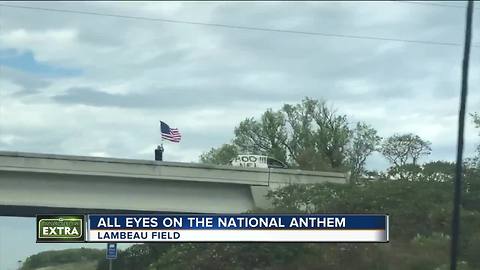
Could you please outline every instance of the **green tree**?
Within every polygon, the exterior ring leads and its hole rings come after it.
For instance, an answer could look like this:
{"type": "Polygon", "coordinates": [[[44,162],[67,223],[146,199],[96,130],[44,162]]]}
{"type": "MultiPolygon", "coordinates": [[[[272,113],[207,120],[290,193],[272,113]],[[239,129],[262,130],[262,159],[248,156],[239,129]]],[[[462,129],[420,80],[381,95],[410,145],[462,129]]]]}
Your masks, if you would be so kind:
{"type": "Polygon", "coordinates": [[[426,181],[443,182],[452,182],[454,178],[455,166],[454,162],[440,161],[432,161],[434,162],[429,162],[422,165],[422,175],[426,181]]]}
{"type": "Polygon", "coordinates": [[[474,210],[480,212],[480,168],[473,166],[469,166],[468,163],[465,167],[464,189],[463,206],[468,209],[474,210]]]}
{"type": "Polygon", "coordinates": [[[328,107],[325,101],[319,101],[307,98],[301,104],[293,105],[286,104],[283,108],[284,113],[286,114],[288,126],[292,132],[289,134],[286,147],[294,165],[302,169],[311,170],[346,169],[346,163],[347,149],[352,133],[346,115],[338,115],[334,109],[328,107]]]}
{"type": "MultiPolygon", "coordinates": [[[[119,250],[118,253],[117,259],[113,260],[113,268],[117,270],[129,270],[133,269],[138,270],[145,270],[149,268],[160,257],[166,252],[171,249],[174,244],[170,243],[150,243],[146,244],[136,244],[131,246],[124,250],[119,250]]],[[[105,270],[109,269],[109,262],[104,255],[105,251],[103,250],[102,255],[103,253],[102,259],[98,262],[96,270],[105,270]]]]}
{"type": "Polygon", "coordinates": [[[285,148],[285,143],[287,136],[284,116],[281,111],[275,112],[269,108],[261,117],[262,118],[258,121],[252,118],[247,119],[241,122],[238,127],[236,127],[234,131],[235,135],[234,144],[239,148],[242,153],[249,154],[259,154],[273,157],[285,163],[287,159],[287,152],[285,148]]]}
{"type": "Polygon", "coordinates": [[[478,113],[474,113],[470,115],[473,117],[473,121],[476,126],[476,128],[480,128],[480,114],[478,113]]]}
{"type": "Polygon", "coordinates": [[[422,179],[422,167],[418,165],[410,163],[408,164],[398,165],[394,165],[388,168],[387,171],[387,175],[389,179],[396,180],[419,181],[423,180],[422,179]]]}
{"type": "MultiPolygon", "coordinates": [[[[472,157],[469,161],[473,167],[474,166],[480,169],[480,143],[477,145],[476,154],[473,158],[472,157]]],[[[478,113],[471,114],[474,124],[476,128],[480,129],[480,114],[478,113]]],[[[480,133],[479,134],[480,136],[480,133]]]]}
{"type": "MultiPolygon", "coordinates": [[[[448,263],[452,193],[451,183],[418,179],[417,181],[390,181],[386,178],[378,181],[368,182],[361,185],[346,185],[329,183],[309,185],[290,185],[271,192],[269,196],[273,201],[275,208],[268,210],[273,213],[390,213],[390,232],[391,242],[387,244],[331,243],[327,244],[307,243],[286,244],[276,243],[272,244],[258,243],[187,243],[174,245],[166,252],[161,254],[149,269],[251,269],[266,270],[277,269],[281,270],[294,269],[325,269],[330,270],[339,269],[380,270],[443,269],[448,263]]],[[[480,211],[463,208],[461,216],[462,232],[460,259],[462,263],[461,269],[469,270],[478,269],[480,263],[478,253],[480,245],[480,235],[478,231],[480,224],[480,211]]],[[[432,163],[429,168],[443,168],[432,163]]]]}
{"type": "Polygon", "coordinates": [[[104,257],[105,253],[100,250],[96,249],[83,248],[71,249],[48,251],[42,252],[28,257],[22,266],[21,270],[31,270],[44,267],[50,266],[54,266],[69,263],[82,262],[97,261],[104,257]]]}
{"type": "MultiPolygon", "coordinates": [[[[239,153],[267,155],[286,163],[291,167],[309,170],[354,170],[355,177],[363,172],[366,158],[375,150],[380,140],[374,129],[363,123],[358,123],[355,129],[351,129],[346,115],[339,114],[333,109],[328,107],[325,101],[321,101],[305,98],[301,103],[293,105],[285,104],[281,110],[275,111],[269,109],[257,120],[253,118],[248,118],[242,121],[234,130],[235,136],[233,140],[233,148],[237,149],[239,153]]],[[[232,155],[234,151],[226,151],[227,147],[223,146],[218,149],[213,149],[201,156],[201,162],[223,164],[225,151],[232,155]]]]}
{"type": "Polygon", "coordinates": [[[230,161],[238,155],[238,147],[232,144],[225,144],[220,147],[221,148],[214,149],[216,148],[213,148],[209,151],[201,155],[200,160],[202,163],[215,164],[222,165],[226,165],[230,163],[230,161]]]}
{"type": "Polygon", "coordinates": [[[348,150],[348,164],[350,171],[350,178],[353,183],[358,181],[363,176],[367,173],[365,166],[366,160],[374,151],[378,150],[380,142],[382,138],[377,135],[377,131],[365,123],[359,122],[353,132],[353,137],[351,142],[351,146],[348,150]]]}
{"type": "Polygon", "coordinates": [[[394,165],[387,169],[387,174],[390,179],[397,179],[411,181],[443,182],[447,182],[451,183],[453,181],[454,175],[455,164],[451,162],[441,161],[434,161],[420,165],[409,163],[402,165],[394,165]]]}
{"type": "Polygon", "coordinates": [[[389,162],[396,166],[402,166],[408,163],[412,163],[413,165],[417,165],[417,162],[420,157],[429,155],[431,152],[430,142],[422,139],[417,135],[410,133],[408,134],[396,134],[386,139],[382,145],[381,152],[389,162]]]}

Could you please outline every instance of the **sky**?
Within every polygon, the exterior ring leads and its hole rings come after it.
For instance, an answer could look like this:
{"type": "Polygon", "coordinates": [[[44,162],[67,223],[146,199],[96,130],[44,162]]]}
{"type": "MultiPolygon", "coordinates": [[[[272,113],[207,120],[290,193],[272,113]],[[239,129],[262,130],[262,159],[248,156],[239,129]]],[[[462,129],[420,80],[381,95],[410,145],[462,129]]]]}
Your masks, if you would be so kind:
{"type": "MultiPolygon", "coordinates": [[[[348,116],[352,126],[359,120],[372,125],[383,138],[398,133],[413,132],[432,143],[432,153],[426,160],[454,160],[463,47],[402,42],[247,30],[145,20],[0,7],[0,150],[76,155],[116,157],[153,160],[154,148],[160,141],[158,121],[162,120],[179,129],[183,136],[181,144],[167,144],[164,159],[170,161],[197,162],[200,154],[231,140],[235,126],[244,118],[259,117],[267,108],[280,109],[284,103],[297,104],[305,97],[324,99],[340,113],[348,116]]],[[[393,2],[220,2],[0,2],[11,5],[74,10],[110,14],[310,32],[457,43],[463,44],[465,19],[465,2],[440,2],[451,7],[437,5],[393,2]]],[[[37,252],[59,246],[34,244],[34,219],[0,218],[0,269],[14,269],[17,261],[37,252]]],[[[472,47],[467,113],[480,111],[480,17],[478,4],[473,22],[473,42],[477,47],[472,47]]],[[[480,138],[469,117],[466,128],[466,156],[471,156],[480,138]]],[[[368,159],[369,169],[384,169],[388,164],[378,153],[368,159]]]]}

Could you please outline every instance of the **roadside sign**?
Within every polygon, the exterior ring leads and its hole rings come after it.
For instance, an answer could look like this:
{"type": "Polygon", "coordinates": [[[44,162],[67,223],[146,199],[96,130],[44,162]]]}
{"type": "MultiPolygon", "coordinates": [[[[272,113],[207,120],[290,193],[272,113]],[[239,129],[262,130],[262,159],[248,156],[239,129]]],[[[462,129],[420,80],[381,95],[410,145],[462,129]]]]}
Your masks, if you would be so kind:
{"type": "Polygon", "coordinates": [[[107,244],[106,259],[116,259],[117,257],[117,244],[115,243],[109,243],[107,244]]]}

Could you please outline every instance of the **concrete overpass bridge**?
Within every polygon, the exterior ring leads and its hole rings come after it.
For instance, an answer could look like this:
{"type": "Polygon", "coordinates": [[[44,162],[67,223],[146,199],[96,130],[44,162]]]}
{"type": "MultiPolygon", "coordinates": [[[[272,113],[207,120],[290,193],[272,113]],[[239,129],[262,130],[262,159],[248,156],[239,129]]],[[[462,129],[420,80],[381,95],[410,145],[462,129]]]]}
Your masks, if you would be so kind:
{"type": "Polygon", "coordinates": [[[257,207],[268,207],[269,203],[264,196],[269,190],[293,183],[303,184],[328,182],[345,183],[347,179],[343,173],[303,171],[302,170],[246,168],[188,163],[76,156],[0,151],[0,216],[32,216],[43,213],[100,213],[149,212],[204,213],[241,213],[257,207]]]}

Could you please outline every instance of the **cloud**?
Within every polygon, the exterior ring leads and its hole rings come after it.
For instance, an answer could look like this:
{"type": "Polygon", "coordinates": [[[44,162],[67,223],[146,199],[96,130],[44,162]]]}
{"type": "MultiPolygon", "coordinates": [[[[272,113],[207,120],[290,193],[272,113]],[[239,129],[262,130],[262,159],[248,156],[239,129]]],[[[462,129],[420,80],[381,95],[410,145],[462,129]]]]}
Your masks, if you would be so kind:
{"type": "Polygon", "coordinates": [[[0,87],[4,88],[12,89],[5,84],[7,80],[14,85],[18,86],[19,90],[14,93],[18,95],[31,94],[36,93],[40,89],[44,88],[50,85],[49,81],[39,76],[32,75],[17,69],[12,69],[8,67],[4,66],[0,66],[0,80],[5,81],[4,83],[0,83],[0,87]]]}
{"type": "MultiPolygon", "coordinates": [[[[195,160],[200,153],[230,140],[236,123],[247,117],[258,116],[268,108],[278,109],[285,103],[298,103],[306,96],[325,99],[353,120],[370,122],[384,137],[399,132],[416,132],[437,145],[451,145],[454,141],[459,88],[461,47],[433,46],[416,44],[226,29],[221,28],[29,10],[8,9],[0,19],[3,27],[0,36],[2,50],[30,55],[37,62],[55,69],[82,70],[74,76],[62,74],[54,78],[32,73],[16,65],[3,68],[1,75],[2,89],[2,148],[62,153],[110,155],[137,158],[151,158],[149,148],[158,143],[157,123],[161,118],[184,131],[184,141],[174,148],[177,154],[170,156],[175,160],[195,160]]],[[[313,2],[297,3],[194,3],[112,3],[106,2],[64,3],[27,3],[32,5],[138,16],[331,33],[380,36],[397,38],[461,42],[465,13],[454,9],[383,2],[362,4],[313,2]]],[[[469,109],[474,110],[480,105],[480,99],[475,88],[480,85],[478,51],[473,49],[469,109]]],[[[444,156],[442,150],[434,150],[432,157],[444,156]]]]}

